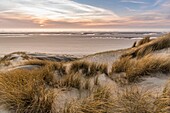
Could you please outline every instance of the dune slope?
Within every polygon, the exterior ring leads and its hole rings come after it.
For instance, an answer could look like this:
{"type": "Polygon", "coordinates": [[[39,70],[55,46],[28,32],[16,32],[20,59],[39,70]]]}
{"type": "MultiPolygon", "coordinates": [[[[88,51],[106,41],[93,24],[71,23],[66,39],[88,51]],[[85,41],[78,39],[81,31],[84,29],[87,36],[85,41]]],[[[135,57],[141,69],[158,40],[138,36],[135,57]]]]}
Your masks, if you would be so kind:
{"type": "Polygon", "coordinates": [[[7,55],[0,60],[0,99],[0,112],[5,113],[9,112],[10,113],[169,113],[170,107],[170,94],[169,96],[170,83],[170,33],[152,40],[148,39],[148,37],[139,42],[131,48],[122,50],[103,52],[79,58],[71,56],[58,56],[43,54],[34,54],[19,52],[7,55]],[[143,40],[147,39],[147,41],[143,40]]]}

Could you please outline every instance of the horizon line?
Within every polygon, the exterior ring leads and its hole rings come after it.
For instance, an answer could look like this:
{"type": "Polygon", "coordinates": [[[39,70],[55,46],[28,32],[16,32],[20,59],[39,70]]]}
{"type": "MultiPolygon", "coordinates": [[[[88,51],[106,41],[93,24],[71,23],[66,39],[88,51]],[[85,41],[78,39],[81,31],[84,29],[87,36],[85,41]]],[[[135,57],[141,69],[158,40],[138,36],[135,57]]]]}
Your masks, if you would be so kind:
{"type": "Polygon", "coordinates": [[[99,31],[100,33],[100,31],[107,32],[107,31],[109,32],[113,31],[118,32],[124,31],[125,32],[170,32],[170,28],[163,28],[165,29],[157,28],[152,29],[150,28],[137,28],[139,29],[133,28],[128,28],[112,29],[107,28],[105,29],[100,29],[102,28],[98,29],[94,28],[95,29],[91,28],[90,29],[86,28],[81,29],[79,28],[80,29],[76,28],[72,29],[68,28],[67,30],[67,28],[65,29],[49,28],[0,28],[0,32],[63,32],[61,31],[66,32],[68,31],[73,32],[77,32],[75,31],[79,32],[83,31],[90,32],[95,32],[99,31]]]}

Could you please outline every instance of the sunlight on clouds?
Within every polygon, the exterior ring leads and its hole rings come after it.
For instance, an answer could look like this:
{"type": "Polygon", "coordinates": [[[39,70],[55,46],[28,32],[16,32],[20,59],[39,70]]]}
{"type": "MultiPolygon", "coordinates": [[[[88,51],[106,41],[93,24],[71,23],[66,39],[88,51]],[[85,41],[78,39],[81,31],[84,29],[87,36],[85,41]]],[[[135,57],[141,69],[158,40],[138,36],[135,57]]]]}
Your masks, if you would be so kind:
{"type": "MultiPolygon", "coordinates": [[[[137,27],[139,26],[144,28],[148,26],[157,27],[170,27],[170,13],[169,15],[170,1],[168,0],[155,0],[151,2],[144,0],[121,0],[117,2],[120,4],[113,4],[113,8],[115,5],[122,5],[125,10],[123,13],[122,7],[118,7],[121,14],[115,14],[113,10],[109,10],[95,6],[85,4],[76,2],[72,0],[1,0],[0,7],[0,28],[13,27],[37,28],[94,28],[112,28],[123,27],[121,28],[137,27]]],[[[102,6],[106,5],[104,0],[102,6]]]]}
{"type": "MultiPolygon", "coordinates": [[[[38,0],[40,1],[33,0],[14,0],[10,2],[14,2],[15,5],[12,7],[7,7],[10,9],[7,9],[3,12],[8,13],[21,14],[20,18],[21,17],[22,19],[22,16],[29,15],[34,22],[36,22],[41,25],[48,21],[63,21],[63,20],[67,22],[82,22],[86,21],[86,22],[90,21],[94,21],[98,19],[101,20],[106,20],[109,18],[115,19],[119,18],[117,15],[112,12],[111,11],[100,8],[95,7],[93,6],[82,4],[69,0],[45,0],[38,0]]],[[[5,3],[9,0],[5,1],[3,0],[3,2],[6,6],[7,4],[5,3]]],[[[3,5],[2,3],[0,6],[3,5]]]]}

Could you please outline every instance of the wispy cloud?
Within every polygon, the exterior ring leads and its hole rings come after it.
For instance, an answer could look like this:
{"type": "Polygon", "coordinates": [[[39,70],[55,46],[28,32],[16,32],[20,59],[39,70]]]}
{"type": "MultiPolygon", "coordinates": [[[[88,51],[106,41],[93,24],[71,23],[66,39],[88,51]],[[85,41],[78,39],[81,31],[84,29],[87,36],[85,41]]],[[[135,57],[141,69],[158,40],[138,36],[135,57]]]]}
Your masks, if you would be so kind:
{"type": "MultiPolygon", "coordinates": [[[[165,0],[168,2],[162,2],[161,0],[157,0],[154,4],[155,6],[160,5],[160,10],[159,7],[153,8],[153,6],[149,5],[151,2],[146,3],[139,0],[121,0],[119,5],[123,5],[126,14],[119,16],[119,14],[115,14],[114,11],[109,10],[95,6],[80,3],[70,0],[1,0],[0,7],[0,28],[16,27],[25,28],[38,28],[42,27],[47,28],[119,28],[144,27],[166,27],[170,26],[169,0],[165,0]],[[134,6],[134,5],[138,6],[141,4],[149,4],[146,6],[154,9],[147,8],[150,10],[144,10],[141,8],[131,7],[131,5],[134,6]],[[133,3],[125,6],[124,2],[133,3]]],[[[153,0],[152,3],[153,5],[153,0]]]]}
{"type": "Polygon", "coordinates": [[[164,8],[165,8],[169,9],[170,7],[170,0],[169,2],[165,2],[162,4],[160,5],[164,8]]]}
{"type": "Polygon", "coordinates": [[[114,12],[104,9],[88,5],[82,4],[69,0],[41,0],[37,1],[35,0],[31,0],[27,1],[23,0],[12,1],[8,4],[6,2],[10,0],[3,0],[0,5],[0,13],[10,14],[11,16],[11,13],[23,15],[28,15],[32,18],[33,18],[38,22],[41,24],[47,20],[56,21],[64,20],[68,22],[87,21],[99,20],[105,18],[105,19],[114,18],[119,18],[114,12]],[[5,8],[2,7],[6,4],[5,8]],[[13,6],[11,5],[12,3],[13,5],[13,6]]]}
{"type": "Polygon", "coordinates": [[[124,2],[137,4],[146,4],[148,3],[140,1],[134,0],[121,0],[121,2],[124,2]]]}
{"type": "Polygon", "coordinates": [[[124,7],[130,12],[134,12],[139,11],[128,7],[124,7]]]}
{"type": "Polygon", "coordinates": [[[156,2],[152,5],[155,6],[160,5],[160,3],[164,0],[156,0],[156,2]]]}

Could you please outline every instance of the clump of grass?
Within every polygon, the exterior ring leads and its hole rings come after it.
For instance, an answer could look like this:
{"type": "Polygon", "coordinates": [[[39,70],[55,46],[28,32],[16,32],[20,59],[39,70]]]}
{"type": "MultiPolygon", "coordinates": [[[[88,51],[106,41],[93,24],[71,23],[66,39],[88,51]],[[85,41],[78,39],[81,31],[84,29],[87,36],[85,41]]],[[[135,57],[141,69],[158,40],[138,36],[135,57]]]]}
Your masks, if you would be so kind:
{"type": "Polygon", "coordinates": [[[51,63],[50,61],[43,60],[33,59],[35,60],[30,60],[24,63],[24,65],[32,65],[45,66],[51,63]]]}
{"type": "Polygon", "coordinates": [[[138,42],[136,46],[138,46],[142,45],[151,41],[150,38],[150,36],[147,36],[145,37],[138,42]]]}
{"type": "Polygon", "coordinates": [[[31,59],[30,55],[29,57],[25,52],[15,52],[10,54],[3,56],[5,57],[0,58],[0,64],[3,64],[4,66],[8,66],[12,64],[11,61],[12,60],[16,59],[17,57],[14,55],[19,55],[20,56],[25,60],[31,59]]]}
{"type": "Polygon", "coordinates": [[[84,84],[84,89],[89,90],[90,90],[92,85],[91,84],[91,80],[89,79],[87,79],[84,84]]]}
{"type": "Polygon", "coordinates": [[[108,71],[107,73],[108,69],[107,71],[107,65],[103,64],[98,64],[92,63],[89,65],[88,72],[87,71],[86,76],[90,76],[88,77],[92,76],[96,76],[96,75],[104,73],[104,74],[108,75],[108,71]]]}
{"type": "Polygon", "coordinates": [[[52,89],[46,87],[46,83],[44,79],[44,73],[37,72],[37,70],[32,71],[24,70],[15,70],[15,71],[4,73],[0,75],[0,105],[2,105],[4,106],[11,111],[19,113],[51,113],[52,109],[52,105],[54,96],[53,91],[52,89]]]}
{"type": "Polygon", "coordinates": [[[91,79],[87,79],[83,77],[80,73],[76,73],[74,74],[69,74],[64,76],[58,80],[57,79],[54,83],[54,87],[57,88],[66,88],[70,89],[71,88],[75,88],[79,90],[85,89],[86,90],[91,90],[91,89],[93,86],[92,81],[91,79]]]}
{"type": "Polygon", "coordinates": [[[136,47],[137,42],[135,41],[132,46],[132,48],[136,47]]]}
{"type": "Polygon", "coordinates": [[[158,98],[155,102],[156,107],[155,111],[158,113],[168,113],[170,110],[170,80],[169,82],[164,89],[163,94],[159,97],[158,98]]]}
{"type": "Polygon", "coordinates": [[[51,71],[52,72],[56,71],[58,75],[62,76],[67,74],[66,69],[66,65],[65,67],[64,63],[59,62],[55,62],[44,60],[32,60],[25,62],[24,65],[37,65],[42,67],[46,67],[44,68],[48,69],[49,73],[51,71]]]}
{"type": "MultiPolygon", "coordinates": [[[[50,70],[48,66],[43,67],[32,71],[36,71],[37,71],[37,75],[40,76],[41,80],[42,78],[46,84],[47,85],[53,87],[55,83],[54,72],[55,71],[50,70]]],[[[36,72],[34,72],[34,73],[35,73],[36,72]]]]}
{"type": "Polygon", "coordinates": [[[64,77],[57,81],[56,80],[55,87],[65,87],[69,88],[74,87],[72,88],[82,89],[83,86],[81,85],[83,85],[81,75],[77,73],[78,74],[73,74],[64,76],[64,77]]]}
{"type": "Polygon", "coordinates": [[[132,86],[134,87],[128,87],[120,91],[118,91],[118,92],[113,99],[114,99],[113,110],[111,113],[154,113],[154,109],[153,111],[154,106],[153,101],[154,103],[155,97],[150,94],[152,93],[146,90],[139,89],[137,86],[132,86]]]}
{"type": "Polygon", "coordinates": [[[81,71],[83,73],[81,74],[85,74],[89,71],[88,70],[90,64],[87,62],[78,61],[80,62],[75,61],[77,62],[73,62],[71,65],[70,69],[70,73],[77,73],[81,71]]]}
{"type": "Polygon", "coordinates": [[[116,74],[117,75],[113,78],[112,76],[110,76],[112,79],[113,80],[120,86],[125,86],[130,83],[129,82],[127,79],[126,74],[127,73],[120,73],[116,74]]]}
{"type": "Polygon", "coordinates": [[[133,48],[128,51],[121,56],[123,57],[130,56],[134,58],[134,57],[141,58],[144,56],[157,50],[159,50],[170,47],[170,34],[166,34],[168,35],[165,35],[156,39],[153,40],[147,43],[145,43],[135,48],[133,48]]]}
{"type": "Polygon", "coordinates": [[[98,86],[99,84],[99,76],[96,76],[94,79],[94,85],[98,86]]]}
{"type": "Polygon", "coordinates": [[[112,67],[112,71],[111,74],[115,72],[117,73],[124,72],[126,73],[126,79],[130,82],[134,82],[139,78],[142,76],[146,76],[151,74],[152,73],[160,72],[165,73],[169,73],[170,71],[170,61],[169,57],[162,57],[150,55],[148,55],[142,58],[137,60],[138,59],[130,59],[129,57],[125,57],[120,59],[114,63],[112,67]]]}
{"type": "Polygon", "coordinates": [[[0,58],[0,64],[5,65],[3,66],[7,66],[11,65],[11,62],[7,60],[1,60],[0,58]]]}
{"type": "Polygon", "coordinates": [[[73,62],[71,65],[70,69],[70,73],[80,73],[87,76],[94,76],[100,73],[104,73],[104,74],[108,75],[107,69],[107,65],[103,64],[99,64],[86,62],[80,62],[82,61],[78,62],[73,62]]]}
{"type": "Polygon", "coordinates": [[[107,86],[98,86],[96,89],[95,86],[92,92],[92,95],[94,99],[105,99],[103,100],[107,99],[111,99],[112,98],[112,94],[109,87],[107,86]]]}
{"type": "Polygon", "coordinates": [[[109,113],[107,112],[111,113],[111,109],[113,105],[112,103],[112,99],[110,97],[110,92],[108,88],[104,87],[99,87],[91,93],[88,97],[84,99],[80,99],[67,104],[66,105],[64,109],[64,110],[60,111],[63,113],[109,113]]]}
{"type": "Polygon", "coordinates": [[[115,73],[126,72],[128,67],[133,65],[133,62],[131,62],[131,57],[124,57],[122,58],[121,58],[115,61],[113,65],[112,66],[112,70],[111,74],[115,72],[115,73]]]}
{"type": "Polygon", "coordinates": [[[51,71],[57,71],[57,74],[61,76],[63,76],[67,74],[66,65],[65,67],[64,63],[49,63],[46,67],[51,71]]]}
{"type": "Polygon", "coordinates": [[[150,38],[150,36],[147,36],[145,37],[139,41],[137,42],[136,40],[132,46],[132,48],[142,45],[151,41],[150,38]]]}
{"type": "Polygon", "coordinates": [[[108,75],[108,69],[107,64],[96,64],[96,68],[99,72],[100,73],[102,74],[103,73],[107,75],[108,75]]]}
{"type": "Polygon", "coordinates": [[[127,76],[126,76],[129,82],[135,82],[135,79],[136,81],[139,77],[143,76],[147,76],[151,74],[151,73],[155,73],[159,72],[164,73],[169,73],[170,71],[170,61],[169,57],[162,57],[156,56],[148,55],[143,58],[137,61],[134,61],[133,59],[134,64],[133,62],[133,66],[129,67],[126,72],[127,76]]]}
{"type": "Polygon", "coordinates": [[[15,52],[4,56],[1,60],[2,61],[8,60],[12,60],[16,58],[16,57],[12,55],[16,54],[19,55],[24,59],[29,59],[29,56],[24,52],[15,52]]]}

